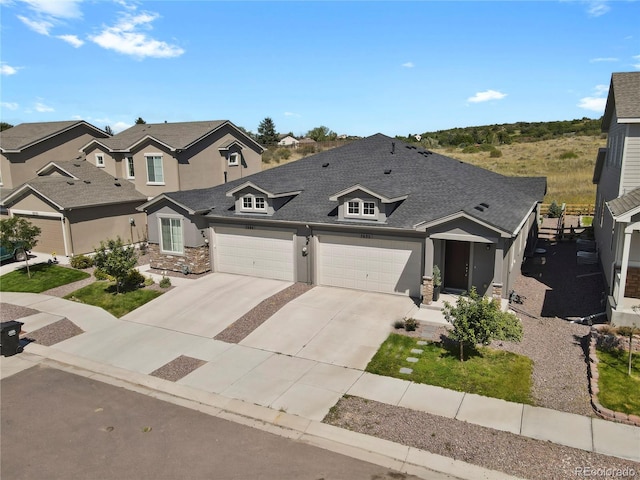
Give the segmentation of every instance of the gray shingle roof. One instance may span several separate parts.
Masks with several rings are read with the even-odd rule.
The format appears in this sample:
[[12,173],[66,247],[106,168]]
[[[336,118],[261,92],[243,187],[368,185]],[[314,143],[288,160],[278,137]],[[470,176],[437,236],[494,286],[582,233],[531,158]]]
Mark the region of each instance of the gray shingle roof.
[[607,203],[614,217],[618,217],[627,213],[634,209],[640,207],[640,187],[639,187],[619,197],[608,202]]
[[61,168],[77,178],[57,175],[45,175],[39,176],[27,182],[22,186],[13,190],[12,194],[7,198],[3,199],[3,203],[11,203],[14,199],[19,197],[23,187],[27,185],[58,205],[66,209],[139,201],[144,202],[147,198],[135,189],[133,184],[126,180],[116,179],[104,171],[85,161],[54,162]]
[[614,112],[619,119],[625,119],[640,118],[640,72],[612,73],[610,88],[604,115],[602,127],[603,131],[608,131]]
[[[34,123],[22,123],[4,131],[0,132],[0,148],[4,151],[19,151],[29,146],[44,140],[80,124],[87,125],[96,130],[96,134],[102,131],[96,127],[81,120],[73,120],[69,121],[42,122]],[[105,136],[108,135],[103,132]]]
[[[226,192],[248,180],[269,192],[302,190],[268,219],[311,223],[340,224],[336,214],[337,202],[329,200],[330,196],[357,184],[388,197],[408,195],[389,216],[386,224],[379,226],[412,229],[421,222],[429,222],[462,212],[510,234],[515,231],[536,202],[541,201],[546,191],[546,179],[541,177],[506,177],[439,154],[428,152],[382,134],[376,135],[281,166],[212,188],[168,193],[164,195],[194,210],[212,209],[208,217],[237,217],[233,211],[234,199],[226,196]],[[488,207],[481,210],[474,208],[484,202]],[[391,154],[393,142],[396,150]]]
[[150,136],[174,149],[184,149],[214,130],[226,123],[231,123],[226,120],[218,120],[216,121],[182,122],[174,123],[144,124],[137,124],[127,129],[108,139],[100,140],[100,142],[113,150],[127,150],[145,137]]

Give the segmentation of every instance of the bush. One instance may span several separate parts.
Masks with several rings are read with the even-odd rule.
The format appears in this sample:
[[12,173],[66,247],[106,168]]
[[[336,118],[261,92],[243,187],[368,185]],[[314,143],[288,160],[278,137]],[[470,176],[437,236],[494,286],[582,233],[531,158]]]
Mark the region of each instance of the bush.
[[104,270],[100,268],[96,268],[94,272],[94,277],[98,280],[104,280],[113,281],[116,279],[115,278],[107,274]]
[[163,276],[159,283],[159,286],[162,288],[167,288],[171,286],[171,281],[169,277]]
[[404,320],[396,320],[393,325],[395,329],[400,329],[404,328],[405,324]]
[[502,157],[502,153],[499,149],[495,148],[491,150],[490,154],[490,158],[497,158]]
[[287,148],[281,148],[277,150],[276,153],[280,158],[287,160],[291,157],[291,151]]
[[144,281],[144,285],[147,286],[153,285],[156,282],[150,277],[146,277]]
[[316,152],[316,149],[314,145],[304,145],[298,149],[298,153],[304,156],[307,155],[312,154]]
[[469,145],[471,146],[467,146],[462,149],[462,153],[476,153],[480,152],[480,148],[474,145]]
[[418,327],[419,323],[416,319],[412,318],[409,318],[404,320],[404,327],[406,331],[415,331]]
[[573,159],[578,158],[578,154],[577,154],[573,151],[563,151],[559,156],[560,159]]
[[133,289],[138,288],[144,284],[146,279],[137,269],[131,269],[123,281],[123,286],[127,289]]
[[563,211],[561,206],[559,206],[555,200],[549,205],[548,216],[550,218],[558,218],[562,215]]
[[70,259],[70,266],[77,269],[84,269],[92,267],[94,263],[92,258],[85,255],[78,255],[74,256]]

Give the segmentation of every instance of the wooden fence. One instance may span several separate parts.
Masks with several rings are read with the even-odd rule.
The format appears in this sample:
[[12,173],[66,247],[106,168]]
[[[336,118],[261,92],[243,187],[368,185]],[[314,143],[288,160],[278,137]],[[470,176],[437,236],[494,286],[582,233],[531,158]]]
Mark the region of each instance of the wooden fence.
[[[564,204],[564,211],[565,215],[578,215],[595,216],[595,204]],[[541,204],[541,208],[540,213],[545,216],[548,212],[551,204],[547,203]]]

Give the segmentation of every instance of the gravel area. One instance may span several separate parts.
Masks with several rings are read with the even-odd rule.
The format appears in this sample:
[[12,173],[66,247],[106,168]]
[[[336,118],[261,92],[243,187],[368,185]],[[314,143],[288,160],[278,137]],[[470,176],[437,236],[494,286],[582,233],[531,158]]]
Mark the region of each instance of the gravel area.
[[68,319],[64,318],[51,324],[36,330],[27,333],[24,337],[26,339],[45,346],[51,346],[85,332]]
[[206,363],[206,361],[182,355],[161,367],[150,373],[150,375],[167,380],[175,382],[187,375]]
[[39,313],[39,311],[30,308],[2,302],[4,303],[0,303],[0,321],[4,322],[9,321],[16,320],[33,315]]
[[309,290],[314,286],[302,283],[297,283],[287,288],[264,300],[259,304],[213,338],[229,343],[239,343],[286,304]]
[[528,479],[575,479],[581,477],[575,473],[578,467],[635,469],[636,475],[640,475],[640,463],[625,460],[524,437],[426,413],[355,397],[344,396],[323,421],[332,425],[385,439],[491,469]]

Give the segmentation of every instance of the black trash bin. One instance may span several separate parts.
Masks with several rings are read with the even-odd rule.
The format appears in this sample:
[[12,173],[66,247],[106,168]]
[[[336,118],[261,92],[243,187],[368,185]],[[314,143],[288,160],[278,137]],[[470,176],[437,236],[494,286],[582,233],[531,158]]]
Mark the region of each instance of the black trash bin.
[[14,355],[23,351],[23,348],[20,344],[20,333],[23,323],[16,321],[0,322],[0,353],[6,357]]

